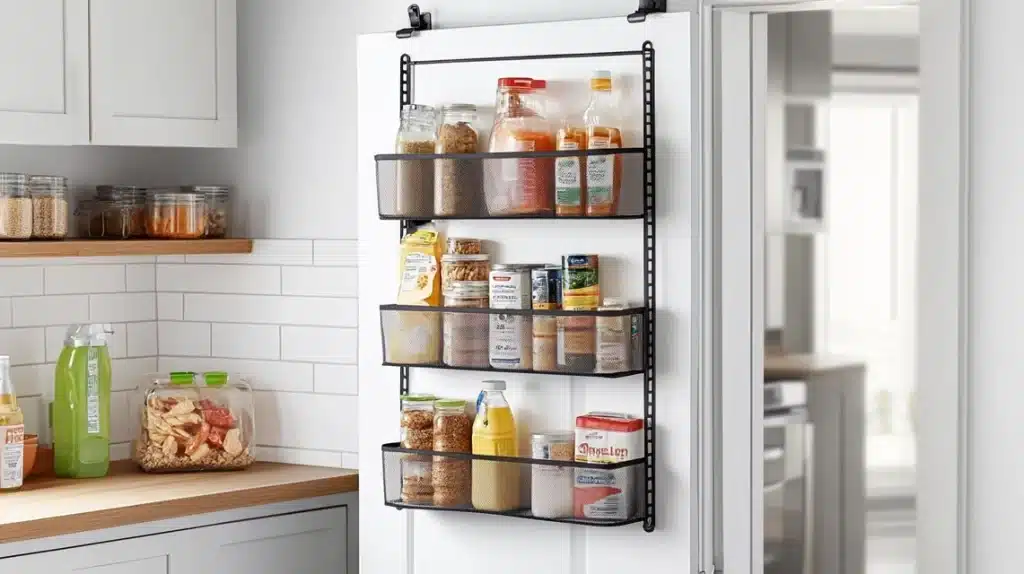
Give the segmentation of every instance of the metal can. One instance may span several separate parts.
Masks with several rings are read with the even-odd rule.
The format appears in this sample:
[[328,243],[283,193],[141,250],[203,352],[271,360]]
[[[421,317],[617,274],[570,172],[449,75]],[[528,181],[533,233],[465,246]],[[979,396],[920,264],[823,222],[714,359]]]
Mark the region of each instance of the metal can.
[[494,264],[489,275],[490,307],[494,309],[530,309],[532,304],[532,294],[529,268],[523,265],[507,264]]
[[[490,313],[489,361],[492,368],[519,370],[528,370],[532,368],[532,323],[529,315]],[[522,265],[499,264],[493,266],[490,276],[490,308],[495,309],[525,310],[531,308],[532,298],[530,279],[530,267]]]
[[563,308],[567,310],[581,310],[592,311],[597,309],[600,304],[599,257],[595,255],[565,255],[563,259]]
[[562,267],[558,265],[547,265],[542,268],[535,269],[531,272],[532,286],[532,297],[533,309],[548,310],[560,309],[562,305]]

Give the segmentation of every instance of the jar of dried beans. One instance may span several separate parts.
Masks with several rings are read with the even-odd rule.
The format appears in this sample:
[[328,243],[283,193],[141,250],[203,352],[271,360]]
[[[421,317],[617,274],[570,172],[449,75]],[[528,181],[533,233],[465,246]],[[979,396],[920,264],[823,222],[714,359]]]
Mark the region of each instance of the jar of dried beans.
[[62,239],[66,237],[68,232],[68,204],[67,197],[68,183],[66,178],[58,176],[32,176],[29,181],[29,187],[32,205],[32,238],[45,239]]
[[28,178],[25,174],[5,173],[0,173],[0,240],[7,239],[27,239],[31,237],[32,231],[32,202],[27,193]]
[[[429,218],[433,213],[434,162],[431,158],[423,159],[407,157],[396,161],[395,214],[410,217],[414,216]],[[437,124],[435,108],[429,106],[408,104],[402,107],[400,128],[396,140],[396,153],[410,156],[434,153],[437,136]]]
[[[472,453],[472,432],[473,420],[466,412],[467,401],[463,400],[446,400],[437,400],[435,407],[433,434],[433,450],[437,452],[454,453]],[[432,468],[433,505],[449,507],[470,504],[472,491],[471,475],[472,471],[470,460],[439,456],[434,456]]]
[[[478,159],[445,158],[436,160],[435,164],[434,203],[435,214],[442,216],[467,216],[478,215],[482,203],[480,195],[482,176],[482,162]],[[477,107],[470,104],[451,104],[443,107],[435,152],[439,154],[472,154],[478,152],[478,134],[473,125],[477,118]]]
[[202,237],[205,232],[206,218],[206,210],[205,199],[203,194],[161,191],[152,193],[149,199],[149,215],[147,221],[147,230],[150,237],[160,239],[194,239]]
[[[431,451],[433,447],[434,397],[429,395],[407,395],[402,397],[401,434],[401,444],[402,448]],[[427,455],[405,454],[401,460],[402,491],[401,496],[403,502],[414,504],[433,504],[433,495],[431,457]]]

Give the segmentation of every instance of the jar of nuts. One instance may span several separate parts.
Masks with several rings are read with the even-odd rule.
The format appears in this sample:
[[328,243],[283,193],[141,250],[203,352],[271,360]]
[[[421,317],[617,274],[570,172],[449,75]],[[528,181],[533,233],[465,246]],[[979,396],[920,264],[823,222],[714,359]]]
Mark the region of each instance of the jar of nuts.
[[[472,453],[472,432],[473,420],[466,412],[467,401],[463,400],[445,399],[436,401],[433,431],[433,448],[434,452],[453,453]],[[433,505],[449,507],[470,504],[472,492],[471,476],[472,472],[470,460],[435,455],[432,467]]]
[[193,186],[182,191],[202,194],[206,201],[206,229],[204,237],[211,238],[225,238],[228,234],[228,217],[230,202],[228,186]]
[[446,254],[441,257],[442,279],[442,295],[450,295],[453,291],[453,283],[460,281],[469,281],[476,282],[489,280],[490,266],[490,256],[486,254]]
[[28,178],[25,174],[7,173],[0,173],[0,240],[13,239],[29,239],[32,234],[32,202],[27,192]]
[[[401,434],[401,444],[402,448],[431,451],[433,446],[434,395],[407,395],[402,397]],[[401,459],[402,492],[401,497],[403,502],[415,504],[432,504],[433,500],[431,457],[426,455],[408,454]]]
[[29,189],[32,205],[32,238],[45,239],[62,239],[66,237],[68,232],[68,203],[67,198],[68,182],[66,178],[58,176],[32,176],[29,181]]

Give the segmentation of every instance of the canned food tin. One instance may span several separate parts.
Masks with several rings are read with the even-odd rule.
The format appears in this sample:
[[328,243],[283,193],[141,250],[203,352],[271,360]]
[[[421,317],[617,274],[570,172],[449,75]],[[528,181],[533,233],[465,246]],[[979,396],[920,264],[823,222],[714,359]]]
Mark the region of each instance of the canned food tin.
[[562,305],[562,268],[558,265],[548,265],[542,268],[535,269],[531,272],[532,286],[532,301],[534,309],[547,310],[560,309]]
[[590,311],[595,310],[600,306],[599,259],[597,255],[565,255],[563,259],[563,284],[562,301],[564,310]]

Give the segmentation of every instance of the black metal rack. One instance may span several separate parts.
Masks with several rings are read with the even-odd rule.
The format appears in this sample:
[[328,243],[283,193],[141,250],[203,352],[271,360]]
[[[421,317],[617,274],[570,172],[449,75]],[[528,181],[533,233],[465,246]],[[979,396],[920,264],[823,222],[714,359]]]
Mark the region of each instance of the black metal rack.
[[[644,281],[644,307],[628,311],[643,313],[643,365],[641,370],[607,375],[590,373],[542,372],[537,373],[596,377],[644,375],[644,459],[619,464],[623,466],[639,465],[643,466],[642,513],[625,521],[598,521],[579,519],[550,519],[535,517],[526,511],[494,512],[465,507],[440,508],[386,500],[385,505],[401,508],[426,508],[437,510],[494,514],[524,518],[600,526],[619,526],[642,521],[645,532],[653,532],[656,524],[655,486],[656,406],[655,364],[656,287],[655,252],[656,242],[655,179],[656,169],[655,146],[655,52],[652,42],[646,41],[640,50],[431,60],[414,61],[407,53],[400,57],[400,107],[412,103],[413,75],[415,67],[468,63],[583,58],[640,57],[642,68],[643,118],[643,146],[639,148],[625,148],[608,151],[566,152],[515,152],[499,154],[422,155],[384,154],[376,156],[379,176],[381,162],[405,160],[476,159],[483,161],[500,158],[563,157],[610,153],[641,157],[643,200],[641,209],[635,214],[594,217],[561,217],[537,215],[454,217],[430,215],[392,215],[381,212],[381,220],[400,220],[400,236],[404,236],[418,226],[435,219],[642,219],[643,225]],[[384,362],[385,365],[399,366],[399,394],[409,394],[409,364]],[[383,453],[441,454],[402,449],[395,443],[383,445]],[[445,309],[383,305],[380,310],[446,311]],[[546,464],[550,462],[527,459],[516,459],[520,464]],[[461,368],[435,364],[414,366],[432,368]],[[577,467],[586,463],[561,463],[562,466]],[[479,455],[461,455],[473,459]],[[517,314],[511,309],[502,313]],[[474,311],[491,312],[488,308]],[[475,371],[497,370],[484,368]],[[545,314],[533,310],[531,314]],[[509,371],[521,373],[533,371]]]

